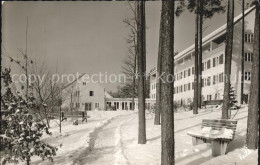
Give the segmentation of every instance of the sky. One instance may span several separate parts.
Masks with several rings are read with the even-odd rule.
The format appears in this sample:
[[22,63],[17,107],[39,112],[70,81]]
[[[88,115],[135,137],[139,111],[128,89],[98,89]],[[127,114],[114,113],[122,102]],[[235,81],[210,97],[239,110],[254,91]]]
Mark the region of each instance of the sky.
[[[128,46],[125,39],[129,33],[129,29],[123,21],[123,19],[133,17],[128,5],[126,1],[117,2],[93,1],[39,2],[41,1],[31,2],[5,2],[2,7],[2,54],[8,55],[15,58],[20,58],[18,48],[25,50],[26,26],[26,21],[28,16],[28,55],[30,59],[45,60],[49,67],[53,69],[58,68],[61,73],[65,74],[86,73],[90,75],[95,73],[110,74],[119,74],[122,70],[122,65],[128,54]],[[146,33],[147,65],[146,69],[148,73],[156,64],[158,52],[159,29],[161,5],[160,1],[148,1],[146,4],[146,24],[147,28]],[[195,14],[185,11],[181,16],[175,19],[175,41],[174,50],[180,52],[194,43]],[[222,14],[216,14],[212,19],[206,20],[204,24],[205,29],[203,37],[226,23],[226,13]],[[109,91],[115,91],[119,83],[101,84]],[[235,16],[239,14],[241,10],[240,0],[236,0]],[[4,66],[13,66],[5,56],[2,56],[2,62]]]

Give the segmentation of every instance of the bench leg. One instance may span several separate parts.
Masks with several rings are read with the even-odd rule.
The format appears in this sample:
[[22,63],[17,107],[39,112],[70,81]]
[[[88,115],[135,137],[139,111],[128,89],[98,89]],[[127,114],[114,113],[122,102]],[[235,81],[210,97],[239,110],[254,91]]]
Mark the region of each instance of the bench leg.
[[225,142],[217,141],[213,141],[211,142],[212,146],[212,156],[214,157],[222,155],[225,155],[227,150],[227,144],[229,143]]
[[196,137],[192,137],[192,142],[193,146],[201,144],[205,143],[204,142],[204,141]]

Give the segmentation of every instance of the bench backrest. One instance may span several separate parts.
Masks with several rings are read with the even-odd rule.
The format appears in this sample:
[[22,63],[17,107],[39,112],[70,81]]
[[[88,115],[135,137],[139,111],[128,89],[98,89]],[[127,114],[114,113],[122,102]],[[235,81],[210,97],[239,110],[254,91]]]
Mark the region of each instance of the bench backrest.
[[219,105],[223,103],[223,100],[212,100],[208,101],[203,101],[203,103],[201,104],[206,105]]
[[74,111],[72,112],[62,112],[62,116],[65,117],[85,117],[86,116],[84,111]]
[[221,119],[217,120],[207,119],[203,119],[202,122],[202,128],[205,127],[211,127],[213,131],[214,130],[221,130],[222,128],[231,129],[233,132],[233,137],[234,139],[237,123],[237,121],[235,120],[231,120]]

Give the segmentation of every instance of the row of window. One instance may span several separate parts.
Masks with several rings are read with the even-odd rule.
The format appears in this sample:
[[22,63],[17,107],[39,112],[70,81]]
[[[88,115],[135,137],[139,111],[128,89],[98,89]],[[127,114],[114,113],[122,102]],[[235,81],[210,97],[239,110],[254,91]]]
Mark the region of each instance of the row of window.
[[[94,91],[89,91],[89,96],[94,96]],[[75,96],[80,96],[80,91],[76,91]]]
[[174,92],[175,94],[184,92],[189,91],[194,89],[194,82],[190,83],[189,83],[175,87],[174,88]]
[[[191,54],[179,60],[175,63],[175,67],[177,63],[179,65],[186,63],[184,62],[186,62],[190,61],[193,56],[194,58],[194,53]],[[245,34],[244,42],[245,41],[247,43],[253,43],[254,41],[254,34],[250,34],[249,33]]]
[[[191,83],[193,84],[189,83],[182,85],[179,86],[174,88],[174,93],[180,93],[192,90],[194,89],[194,82]],[[224,74],[223,72],[217,75],[213,75],[213,85],[217,84],[215,83],[220,83],[224,82]],[[209,86],[211,85],[211,76],[210,76],[206,78],[203,78],[202,81],[202,87]]]
[[248,62],[252,61],[253,53],[247,52],[245,52],[244,56],[244,60],[246,61],[250,61]]
[[157,89],[156,88],[156,83],[152,84],[151,85],[151,90]]
[[[224,63],[224,55],[222,54],[218,57],[214,57],[212,60],[212,67],[217,67],[215,66],[220,65]],[[206,70],[211,68],[211,59],[207,60],[207,61],[202,63],[202,71]]]
[[[92,108],[92,103],[90,102],[86,103],[82,103],[82,105],[85,105],[85,110],[91,110]],[[73,103],[72,101],[71,105],[71,109],[72,107],[73,109],[75,104],[75,108],[80,108],[80,103]],[[95,109],[99,109],[100,105],[100,103],[96,102],[98,103],[93,104],[95,105],[95,107],[94,105]]]
[[245,41],[247,43],[253,43],[254,39],[254,35],[252,34],[245,34],[244,42]]
[[[194,75],[195,71],[195,69],[196,68],[193,67],[189,68],[176,74],[175,76],[174,74],[174,80],[181,80],[183,78],[190,77],[188,76]],[[220,65],[224,63],[224,55],[222,54],[218,57],[214,57],[212,60],[212,67],[217,67],[215,66]],[[202,63],[202,71],[206,70],[211,68],[211,59],[207,60],[207,61]]]
[[174,75],[174,80],[181,80],[183,78],[190,77],[188,76],[194,75],[195,71],[195,68],[193,67],[189,68],[188,69]]
[[151,98],[154,99],[156,99],[156,94],[151,94]]

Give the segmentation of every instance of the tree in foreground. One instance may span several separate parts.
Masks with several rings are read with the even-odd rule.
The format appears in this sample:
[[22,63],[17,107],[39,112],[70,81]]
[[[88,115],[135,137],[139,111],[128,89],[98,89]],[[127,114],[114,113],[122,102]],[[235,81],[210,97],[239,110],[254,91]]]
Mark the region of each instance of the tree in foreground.
[[[157,78],[156,81],[156,100],[155,113],[154,124],[156,125],[160,125],[160,121],[161,105],[161,79]],[[156,77],[159,77],[160,76],[162,72],[161,71],[162,64],[161,57],[162,59],[161,50],[161,46],[162,36],[163,38],[162,33],[162,18],[160,24],[159,41],[158,55],[157,62],[157,68]]]
[[174,165],[174,125],[173,102],[173,79],[174,72],[173,74],[174,62],[174,46],[173,48],[174,40],[174,1],[162,1],[161,21],[162,25],[161,36],[161,45],[162,67],[162,71],[163,75],[160,77],[162,78],[161,89],[163,96],[161,100],[161,144],[162,149],[161,152],[161,165]]
[[233,28],[234,12],[234,0],[228,0],[227,20],[227,24],[226,33],[227,33],[226,38],[225,57],[224,76],[225,74],[224,93],[223,101],[222,114],[222,119],[229,119],[230,117],[230,98],[229,93],[230,95],[231,74],[231,65],[232,57],[233,39],[233,32],[234,26]]
[[250,95],[248,108],[248,112],[247,131],[246,144],[249,149],[257,149],[258,145],[259,136],[258,132],[259,126],[258,127],[259,117],[259,89],[259,46],[260,48],[259,41],[259,4],[260,6],[259,1],[254,1],[256,7],[255,12],[255,17],[254,38],[253,52],[252,71],[251,82],[250,91]]
[[146,70],[145,66],[145,59],[146,53],[145,48],[146,50],[145,43],[145,2],[143,1],[136,1],[137,17],[137,58],[138,68],[137,66],[138,72],[138,114],[139,118],[138,131],[138,144],[145,144],[146,142],[146,134],[145,105],[145,74]]
[[241,95],[240,104],[243,104],[244,92],[244,77],[243,79],[244,75],[243,77],[244,73],[244,40],[245,28],[244,30],[245,26],[245,10],[244,12],[245,6],[244,7],[245,3],[245,0],[242,0],[242,27],[241,42],[242,47],[241,48],[241,78],[242,76],[241,81]]
[[34,102],[35,99],[32,94],[28,95],[24,98],[22,94],[18,93],[14,94],[13,93],[9,85],[12,83],[10,75],[10,69],[5,69],[2,73],[2,78],[6,90],[3,95],[1,92],[1,100],[3,107],[1,110],[5,114],[1,116],[1,152],[3,152],[3,156],[1,159],[1,164],[12,163],[18,163],[19,160],[26,161],[27,165],[29,165],[31,161],[31,157],[34,155],[40,156],[43,160],[46,158],[52,161],[53,159],[52,157],[56,155],[57,148],[51,146],[41,140],[43,133],[51,134],[48,130],[48,126],[41,121],[34,117],[30,112],[37,108]]

